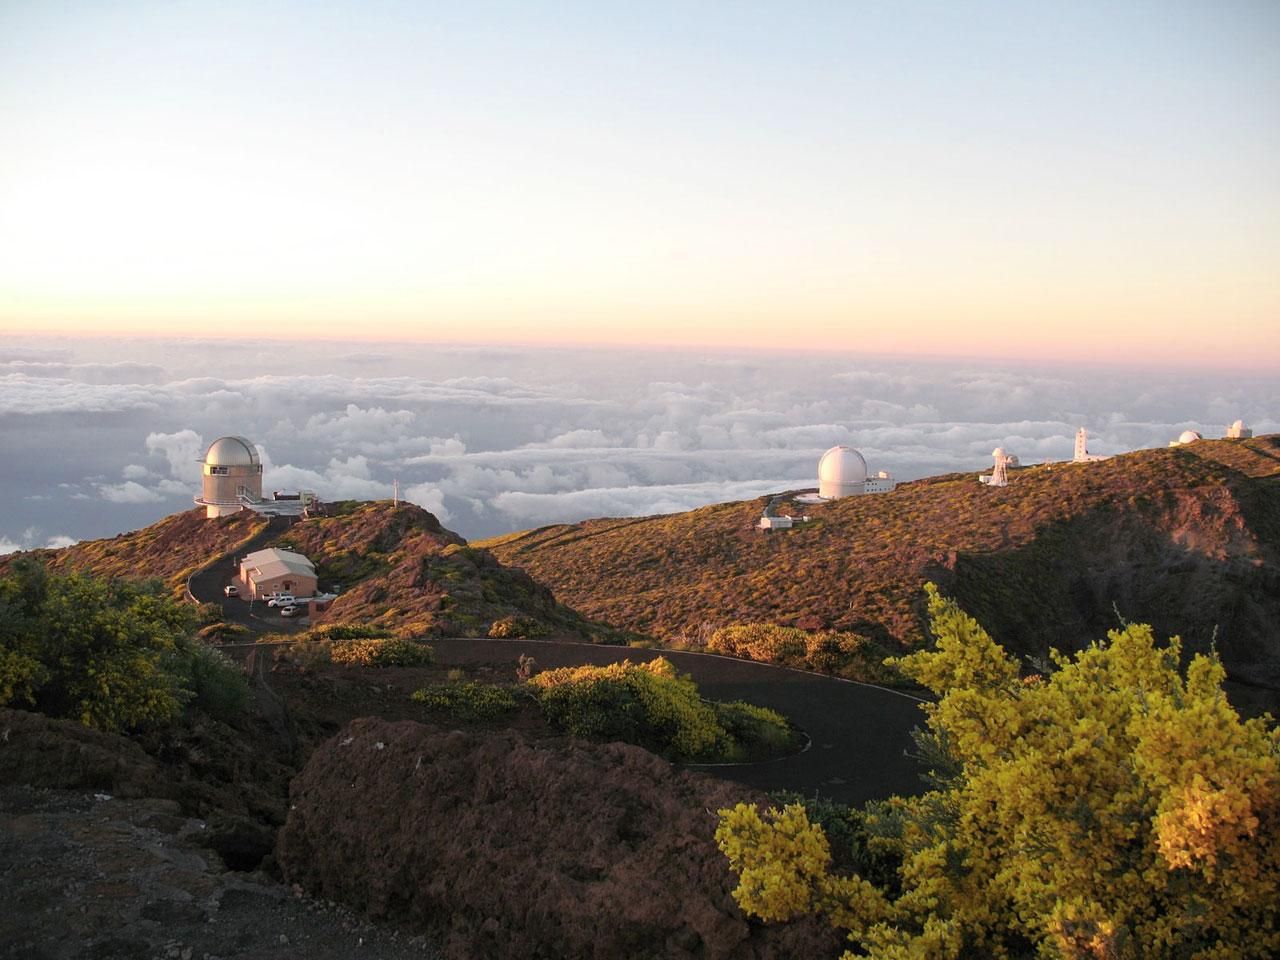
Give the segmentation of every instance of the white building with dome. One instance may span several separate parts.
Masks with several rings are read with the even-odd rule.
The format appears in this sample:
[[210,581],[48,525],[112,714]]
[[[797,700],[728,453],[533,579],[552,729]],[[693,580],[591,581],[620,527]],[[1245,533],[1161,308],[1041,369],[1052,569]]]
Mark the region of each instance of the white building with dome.
[[225,436],[213,441],[202,460],[202,493],[194,498],[194,503],[206,506],[206,518],[213,518],[234,514],[245,508],[241,496],[260,501],[262,497],[262,464],[256,448],[243,436]]
[[1183,431],[1176,440],[1170,441],[1169,446],[1172,447],[1190,444],[1199,441],[1203,439],[1202,435],[1196,431],[1187,429]]
[[896,482],[887,472],[881,471],[876,476],[869,476],[866,460],[859,451],[849,446],[839,445],[828,449],[820,459],[818,467],[818,496],[824,500],[840,499],[847,496],[892,491],[896,486]]

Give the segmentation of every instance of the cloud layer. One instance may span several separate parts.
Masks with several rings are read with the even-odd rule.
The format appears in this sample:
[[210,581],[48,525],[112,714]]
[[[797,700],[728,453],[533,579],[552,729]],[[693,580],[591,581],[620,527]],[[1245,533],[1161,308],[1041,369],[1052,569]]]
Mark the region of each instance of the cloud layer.
[[659,354],[403,345],[374,350],[339,344],[302,344],[287,351],[221,341],[42,341],[0,339],[0,432],[6,452],[0,483],[10,494],[0,518],[0,549],[44,544],[41,539],[113,535],[188,506],[198,491],[202,451],[217,436],[240,433],[257,444],[264,462],[264,489],[312,489],[325,499],[388,498],[395,487],[468,538],[601,515],[645,515],[811,484],[820,452],[837,442],[858,446],[872,467],[904,478],[986,467],[997,444],[1030,461],[1070,458],[1076,427],[1089,427],[1093,452],[1110,453],[1163,444],[1187,427],[1214,437],[1239,416],[1261,433],[1280,430],[1280,378],[1148,370],[984,367],[972,364],[906,363],[844,356]]

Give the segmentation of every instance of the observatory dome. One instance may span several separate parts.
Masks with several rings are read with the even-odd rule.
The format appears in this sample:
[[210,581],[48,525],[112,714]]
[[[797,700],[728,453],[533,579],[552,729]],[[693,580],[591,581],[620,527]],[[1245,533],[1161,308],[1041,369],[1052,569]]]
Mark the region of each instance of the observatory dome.
[[238,436],[225,436],[214,441],[209,447],[204,460],[205,464],[212,466],[248,466],[260,464],[260,459],[255,447],[245,438]]
[[1001,447],[998,447],[993,450],[992,455],[993,457],[1000,458],[1006,456],[1005,450]]
[[1188,444],[1202,439],[1201,434],[1195,431],[1187,430],[1181,433],[1178,439],[1178,444]]
[[858,451],[850,447],[841,445],[827,450],[820,459],[818,470],[819,488],[819,495],[825,498],[832,499],[864,492],[868,472],[866,461]]

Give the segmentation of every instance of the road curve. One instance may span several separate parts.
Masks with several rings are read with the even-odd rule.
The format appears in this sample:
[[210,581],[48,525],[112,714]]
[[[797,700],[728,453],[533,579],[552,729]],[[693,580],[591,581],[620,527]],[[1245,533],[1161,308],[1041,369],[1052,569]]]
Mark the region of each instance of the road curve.
[[682,672],[690,674],[708,699],[744,700],[780,711],[810,736],[812,743],[806,752],[766,763],[735,765],[690,765],[696,769],[765,790],[785,789],[851,803],[923,791],[919,765],[905,755],[912,746],[909,730],[925,724],[918,700],[906,694],[803,671],[707,654],[555,642],[450,638],[430,640],[439,663],[512,662],[522,654],[534,657],[540,669],[589,663],[601,665],[629,659],[636,663],[664,655]]

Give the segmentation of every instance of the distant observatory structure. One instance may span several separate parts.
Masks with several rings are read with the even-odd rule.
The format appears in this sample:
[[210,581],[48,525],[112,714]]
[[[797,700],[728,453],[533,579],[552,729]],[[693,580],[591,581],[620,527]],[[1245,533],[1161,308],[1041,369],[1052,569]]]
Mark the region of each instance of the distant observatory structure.
[[1086,427],[1081,426],[1078,430],[1076,436],[1074,453],[1072,462],[1076,463],[1095,462],[1108,459],[1108,456],[1104,455],[1090,454],[1087,447],[1088,437]]
[[989,486],[1003,487],[1008,485],[1007,469],[1010,464],[1017,462],[1017,458],[1006,453],[1002,447],[996,447],[992,454],[994,463],[993,472],[989,475],[979,475],[979,481]]
[[241,498],[242,494],[257,500],[262,498],[262,464],[256,449],[247,439],[239,436],[224,436],[214,441],[208,449],[202,462],[202,494],[194,498],[194,503],[206,506],[206,518],[214,518],[237,513],[243,508]]
[[256,447],[242,436],[224,436],[211,443],[202,462],[202,493],[194,498],[195,504],[206,506],[206,518],[210,519],[234,514],[246,509],[266,516],[310,516],[323,513],[323,506],[313,491],[275,491],[270,500],[262,497],[262,465]]
[[822,500],[832,500],[854,495],[892,491],[896,486],[896,482],[888,472],[880,471],[875,477],[870,477],[865,459],[859,451],[849,446],[837,445],[826,451],[818,462],[818,498]]
[[1252,429],[1246,427],[1241,419],[1236,419],[1227,429],[1225,439],[1245,439],[1252,438],[1253,434]]
[[1169,441],[1169,446],[1173,447],[1190,444],[1204,439],[1199,432],[1192,430],[1184,430],[1175,441]]

